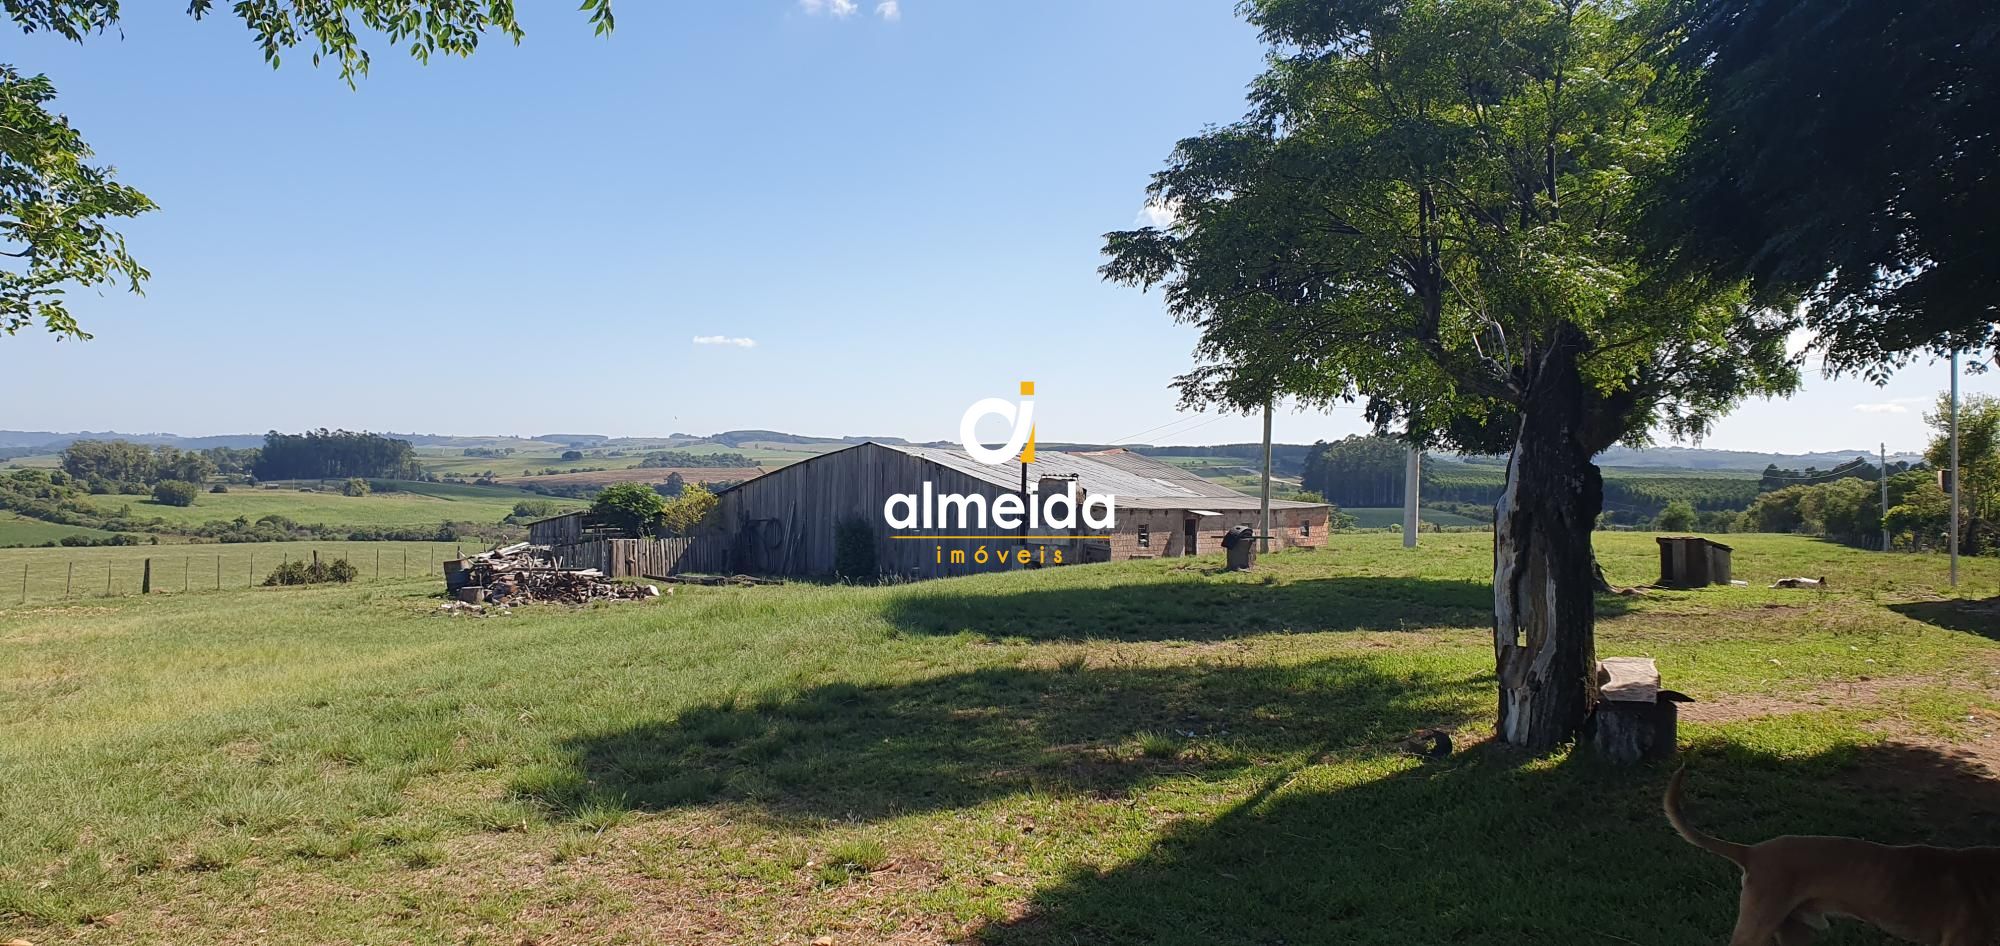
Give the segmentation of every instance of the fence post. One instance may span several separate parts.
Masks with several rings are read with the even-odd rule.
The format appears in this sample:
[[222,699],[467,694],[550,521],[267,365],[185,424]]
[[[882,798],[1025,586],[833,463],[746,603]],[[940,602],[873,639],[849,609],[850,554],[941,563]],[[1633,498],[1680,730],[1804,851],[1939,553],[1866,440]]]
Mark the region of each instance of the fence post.
[[378,546],[377,550],[375,570],[375,577],[378,581],[382,577],[381,568],[381,550]]
[[216,558],[216,590],[221,590],[222,572],[222,555],[218,554]]
[[142,595],[151,594],[152,559],[148,557],[143,560],[143,568],[141,590]]
[[249,583],[245,587],[254,587],[255,583],[255,555],[253,551],[250,555],[250,562],[248,579]]
[[67,564],[64,600],[67,601],[71,596],[73,588],[74,566],[74,560],[69,560]]
[[21,604],[26,605],[28,597],[28,573],[29,563],[24,560],[23,567],[22,589],[21,598]]
[[107,567],[106,590],[105,594],[107,598],[112,595],[112,563],[107,560]]
[[184,585],[183,589],[184,593],[189,591],[191,587],[190,581],[191,571],[191,555],[184,557]]

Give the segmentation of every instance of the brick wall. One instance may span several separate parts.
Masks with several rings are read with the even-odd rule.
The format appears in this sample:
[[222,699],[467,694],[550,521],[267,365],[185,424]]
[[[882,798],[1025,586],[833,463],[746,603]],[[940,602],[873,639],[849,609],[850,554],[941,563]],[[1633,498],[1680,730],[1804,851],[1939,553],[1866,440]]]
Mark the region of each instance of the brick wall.
[[[1118,514],[1118,526],[1109,539],[1113,561],[1151,557],[1177,557],[1184,554],[1186,513],[1182,510],[1121,510]],[[1326,543],[1327,509],[1273,509],[1271,530],[1274,548],[1320,548]],[[1220,553],[1223,549],[1221,541],[1224,534],[1239,523],[1256,526],[1258,512],[1248,511],[1201,518],[1195,542],[1195,554]],[[1142,529],[1146,535],[1146,544],[1142,546],[1140,540]]]

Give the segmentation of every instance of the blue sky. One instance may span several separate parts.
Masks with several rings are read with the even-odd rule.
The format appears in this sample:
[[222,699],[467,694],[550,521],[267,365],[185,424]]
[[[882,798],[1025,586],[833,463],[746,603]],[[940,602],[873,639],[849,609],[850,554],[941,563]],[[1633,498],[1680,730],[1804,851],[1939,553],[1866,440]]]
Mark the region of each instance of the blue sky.
[[[76,295],[72,307],[97,338],[81,345],[28,334],[0,341],[0,427],[218,433],[315,426],[458,433],[592,432],[637,435],[758,427],[809,433],[951,438],[964,405],[1035,379],[1040,439],[1209,443],[1257,439],[1255,418],[1179,416],[1168,381],[1187,366],[1194,335],[1165,316],[1158,298],[1098,281],[1100,234],[1135,223],[1147,178],[1178,138],[1235,117],[1263,53],[1228,1],[757,0],[702,4],[623,1],[616,35],[601,40],[567,4],[525,4],[530,35],[520,48],[495,40],[473,58],[417,65],[378,45],[373,75],[354,92],[298,51],[273,73],[232,18],[190,22],[179,3],[128,4],[124,31],[77,46],[46,36],[13,37],[6,59],[57,82],[60,105],[108,163],[162,206],[125,230],[154,277],[145,297]],[[1932,366],[1907,372],[1886,388],[1817,379],[1793,401],[1750,405],[1723,423],[1707,446],[1763,450],[1921,446],[1921,412],[1945,374]],[[1362,430],[1358,410],[1279,415],[1279,439],[1306,442]],[[2000,381],[1974,378],[1967,390],[2000,390]]]

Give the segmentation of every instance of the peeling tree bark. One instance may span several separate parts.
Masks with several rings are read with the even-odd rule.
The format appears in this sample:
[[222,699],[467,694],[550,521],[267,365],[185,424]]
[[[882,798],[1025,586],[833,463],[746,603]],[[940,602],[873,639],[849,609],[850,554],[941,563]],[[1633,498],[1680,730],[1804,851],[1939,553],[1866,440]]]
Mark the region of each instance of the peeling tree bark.
[[1598,697],[1594,650],[1594,591],[1598,578],[1590,536],[1602,506],[1602,478],[1591,458],[1586,387],[1577,367],[1586,342],[1580,331],[1565,324],[1532,365],[1505,488],[1496,506],[1494,591],[1496,668],[1499,682],[1498,735],[1505,742],[1537,752],[1549,751],[1574,738]]

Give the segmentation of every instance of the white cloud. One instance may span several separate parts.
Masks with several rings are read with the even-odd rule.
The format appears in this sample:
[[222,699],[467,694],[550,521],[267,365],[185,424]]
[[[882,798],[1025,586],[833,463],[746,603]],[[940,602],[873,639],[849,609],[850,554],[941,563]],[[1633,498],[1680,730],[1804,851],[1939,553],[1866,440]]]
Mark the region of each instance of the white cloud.
[[746,337],[734,337],[719,335],[693,336],[693,343],[697,345],[717,345],[750,348],[756,347],[757,343],[754,339]]
[[899,0],[882,0],[875,6],[875,13],[886,21],[898,21],[901,15]]
[[1141,209],[1135,219],[1135,225],[1165,229],[1171,226],[1178,220],[1178,203],[1169,201],[1149,200]]
[[1853,404],[1853,410],[1864,413],[1877,414],[1902,414],[1909,413],[1909,405],[1927,405],[1933,402],[1934,398],[1916,397],[1899,397],[1880,402]]
[[828,14],[837,18],[846,18],[858,11],[857,0],[799,0],[800,7],[808,15]]

